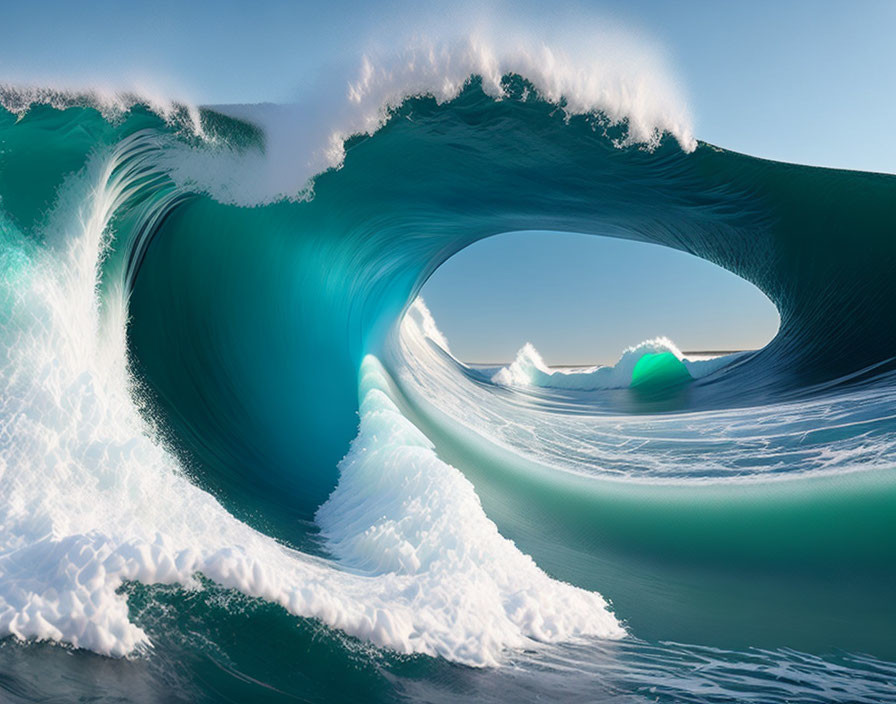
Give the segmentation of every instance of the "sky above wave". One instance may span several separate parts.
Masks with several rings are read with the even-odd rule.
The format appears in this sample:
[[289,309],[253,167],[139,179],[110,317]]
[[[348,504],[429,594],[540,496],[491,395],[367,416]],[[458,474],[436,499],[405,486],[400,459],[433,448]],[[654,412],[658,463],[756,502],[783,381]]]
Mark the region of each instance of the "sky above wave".
[[548,364],[615,364],[625,348],[658,336],[668,336],[684,351],[758,349],[773,338],[780,322],[775,306],[753,285],[719,267],[689,254],[646,243],[569,233],[529,232],[504,234],[475,243],[444,263],[424,286],[422,295],[456,356],[466,362],[503,363],[512,360],[525,341],[534,344]]

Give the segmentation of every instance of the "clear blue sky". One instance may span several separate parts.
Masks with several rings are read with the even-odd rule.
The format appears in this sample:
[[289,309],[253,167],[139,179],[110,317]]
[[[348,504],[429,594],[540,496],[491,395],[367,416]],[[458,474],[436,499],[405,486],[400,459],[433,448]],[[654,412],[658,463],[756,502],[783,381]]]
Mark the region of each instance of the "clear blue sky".
[[614,363],[624,348],[664,334],[685,350],[733,350],[760,347],[776,334],[779,317],[773,304],[754,286],[727,271],[694,256],[657,245],[571,233],[527,232],[510,233],[483,240],[460,252],[438,269],[424,288],[423,295],[458,359],[488,363],[509,361],[524,342],[532,342],[550,364]]
[[[660,47],[687,94],[698,138],[759,156],[813,164],[889,172],[896,171],[896,3],[889,0],[843,2],[779,1],[626,2],[507,3],[493,11],[531,18],[533,29],[566,22],[585,34],[605,23],[621,26]],[[6,3],[0,28],[0,82],[148,87],[174,92],[202,103],[289,101],[354,66],[369,39],[387,40],[396,26],[427,26],[431,14],[451,23],[454,9],[422,9],[419,2],[168,2]],[[707,346],[735,346],[735,331],[721,328],[710,304],[723,300],[740,307],[753,327],[741,330],[750,344],[763,344],[769,320],[767,304],[738,282],[726,284],[708,264],[689,268],[673,253],[647,254],[641,245],[557,237],[547,247],[541,237],[495,239],[460,255],[426,289],[435,315],[462,356],[485,358],[530,339],[554,362],[612,357],[598,341],[615,350],[648,335],[667,333],[685,347],[703,346],[701,334],[712,330],[719,341]],[[591,275],[586,291],[561,266],[575,259],[599,272],[607,256],[618,258],[617,270],[630,272],[654,301],[664,296],[658,281],[670,271],[680,271],[692,288],[712,293],[692,302],[689,327],[672,324],[628,331],[630,313],[594,318],[613,289],[601,287],[612,279]],[[524,302],[508,294],[536,261],[544,268],[537,299]],[[474,285],[462,291],[454,284],[459,277],[477,277],[489,256],[515,263],[485,277],[493,293]],[[538,309],[570,311],[568,323],[533,313]],[[501,343],[501,348],[487,346],[482,330]]]

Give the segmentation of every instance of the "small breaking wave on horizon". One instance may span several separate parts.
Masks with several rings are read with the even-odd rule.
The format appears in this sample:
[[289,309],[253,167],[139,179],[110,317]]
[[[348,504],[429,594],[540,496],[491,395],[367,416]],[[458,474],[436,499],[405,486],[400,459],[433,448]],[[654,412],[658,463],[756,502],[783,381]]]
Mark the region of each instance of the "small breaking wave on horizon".
[[587,391],[624,388],[644,383],[652,377],[654,383],[668,382],[675,384],[688,379],[693,380],[713,373],[736,361],[749,352],[737,352],[726,355],[696,355],[694,360],[684,355],[672,341],[665,337],[658,337],[627,348],[615,365],[600,365],[571,368],[552,368],[547,365],[535,347],[527,342],[519,351],[513,362],[499,369],[491,378],[494,383],[510,387],[524,387],[529,386]]

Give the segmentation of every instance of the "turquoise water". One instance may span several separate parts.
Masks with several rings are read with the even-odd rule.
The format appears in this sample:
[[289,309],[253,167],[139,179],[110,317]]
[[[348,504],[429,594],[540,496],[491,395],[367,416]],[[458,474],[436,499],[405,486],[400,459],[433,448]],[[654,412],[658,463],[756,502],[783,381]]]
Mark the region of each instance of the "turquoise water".
[[[670,137],[639,144],[630,122],[565,113],[519,76],[505,76],[499,101],[475,78],[448,101],[407,96],[374,131],[347,140],[343,162],[316,174],[311,187],[287,197],[265,181],[275,145],[266,108],[175,109],[163,117],[138,103],[110,115],[87,97],[0,114],[0,314],[3,320],[0,365],[0,692],[13,701],[65,700],[100,692],[109,700],[503,701],[894,701],[896,520],[894,366],[896,180],[891,176],[774,163]],[[653,341],[625,353],[616,366],[568,375],[543,369],[531,354],[506,371],[470,369],[454,359],[417,294],[437,266],[468,245],[490,235],[532,229],[621,237],[667,245],[716,263],[758,286],[779,308],[782,328],[765,349],[708,363],[686,360],[670,343]]]

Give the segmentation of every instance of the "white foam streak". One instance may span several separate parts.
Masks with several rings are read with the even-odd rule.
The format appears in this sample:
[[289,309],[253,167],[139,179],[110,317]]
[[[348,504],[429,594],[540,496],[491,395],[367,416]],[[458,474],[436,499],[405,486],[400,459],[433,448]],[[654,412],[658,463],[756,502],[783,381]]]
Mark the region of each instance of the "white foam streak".
[[389,383],[377,359],[368,356],[362,367],[361,429],[342,465],[340,484],[316,516],[332,549],[342,562],[372,575],[389,575],[396,591],[388,598],[407,607],[403,638],[416,643],[414,650],[475,664],[495,664],[504,647],[523,647],[529,639],[549,642],[584,634],[612,638],[625,635],[601,596],[551,579],[509,541],[486,516],[471,483],[459,471],[438,459],[430,441],[400,412],[388,395]]
[[[561,106],[566,115],[601,114],[612,124],[626,123],[625,143],[655,147],[664,133],[672,135],[686,152],[696,147],[689,110],[677,81],[657,46],[586,11],[567,17],[554,10],[542,22],[536,13],[524,19],[515,7],[505,6],[499,16],[490,17],[480,4],[465,3],[439,15],[420,8],[399,13],[377,13],[376,35],[363,51],[356,45],[340,51],[349,64],[331,65],[313,90],[291,105],[256,104],[219,106],[214,109],[260,127],[265,135],[264,155],[222,145],[214,156],[206,149],[173,161],[172,170],[179,183],[208,192],[219,200],[246,205],[310,196],[315,175],[343,165],[345,141],[355,135],[374,134],[407,97],[431,96],[441,103],[454,99],[473,76],[481,77],[484,91],[495,99],[506,98],[502,80],[509,73],[528,79],[542,100]],[[167,120],[206,138],[196,101],[172,99],[171,80],[139,81],[122,77],[117,85],[84,87],[51,81],[43,85],[0,85],[0,105],[22,116],[35,103],[64,108],[76,105],[92,105],[110,120],[119,118],[136,103],[145,104]],[[271,66],[272,74],[288,74],[288,66]],[[116,74],[107,66],[104,75]]]

